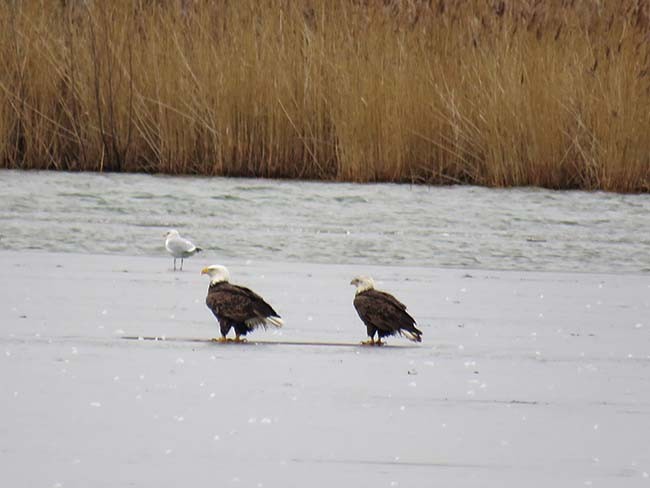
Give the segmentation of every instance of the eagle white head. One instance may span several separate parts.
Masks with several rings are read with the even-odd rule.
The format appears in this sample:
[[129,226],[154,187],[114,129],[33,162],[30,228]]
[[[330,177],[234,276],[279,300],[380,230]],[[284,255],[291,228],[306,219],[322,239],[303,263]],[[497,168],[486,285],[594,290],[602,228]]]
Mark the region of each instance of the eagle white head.
[[367,276],[357,276],[351,280],[350,284],[356,286],[356,294],[369,290],[375,289],[375,282],[371,277]]
[[220,265],[211,265],[202,269],[201,274],[207,274],[211,279],[211,283],[228,282],[230,278],[229,270],[224,266]]

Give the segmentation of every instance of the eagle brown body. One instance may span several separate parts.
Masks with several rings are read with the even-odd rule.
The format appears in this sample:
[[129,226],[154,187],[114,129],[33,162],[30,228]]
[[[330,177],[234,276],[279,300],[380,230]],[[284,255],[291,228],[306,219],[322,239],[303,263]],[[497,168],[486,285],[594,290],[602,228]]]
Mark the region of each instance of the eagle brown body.
[[204,269],[201,273],[213,275],[210,270],[220,268],[220,272],[225,269],[226,277],[210,283],[206,299],[206,305],[213,313],[220,325],[221,339],[218,340],[224,343],[231,328],[235,331],[236,337],[235,341],[241,341],[240,336],[245,336],[250,332],[259,327],[265,328],[269,325],[280,327],[284,324],[279,315],[262,297],[248,288],[232,284],[228,282],[227,270],[222,267],[213,266]]
[[[358,285],[353,304],[359,316],[366,326],[369,339],[368,344],[382,344],[382,338],[398,334],[403,335],[415,342],[421,342],[422,333],[416,326],[416,321],[406,310],[406,306],[389,293],[374,289],[374,283],[371,278],[354,278],[351,284]],[[377,334],[377,342],[373,339]]]

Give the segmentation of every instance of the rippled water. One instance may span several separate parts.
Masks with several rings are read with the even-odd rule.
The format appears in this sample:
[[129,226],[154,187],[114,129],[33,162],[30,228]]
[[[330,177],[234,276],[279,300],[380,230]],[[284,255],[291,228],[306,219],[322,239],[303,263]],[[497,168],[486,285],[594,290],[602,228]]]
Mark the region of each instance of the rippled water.
[[523,189],[498,190],[475,187],[434,187],[382,184],[368,185],[241,179],[152,176],[143,175],[0,171],[0,221],[0,250],[33,250],[161,256],[165,254],[163,232],[172,226],[204,248],[210,257],[337,263],[399,264],[503,269],[599,271],[650,271],[650,195],[627,195]]

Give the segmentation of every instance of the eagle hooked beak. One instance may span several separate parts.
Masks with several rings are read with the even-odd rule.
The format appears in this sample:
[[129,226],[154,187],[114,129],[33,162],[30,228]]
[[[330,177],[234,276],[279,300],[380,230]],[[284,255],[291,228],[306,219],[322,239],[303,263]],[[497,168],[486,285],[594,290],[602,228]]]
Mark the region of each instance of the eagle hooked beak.
[[200,274],[202,275],[205,274],[209,274],[209,267],[208,269],[207,267],[202,269]]

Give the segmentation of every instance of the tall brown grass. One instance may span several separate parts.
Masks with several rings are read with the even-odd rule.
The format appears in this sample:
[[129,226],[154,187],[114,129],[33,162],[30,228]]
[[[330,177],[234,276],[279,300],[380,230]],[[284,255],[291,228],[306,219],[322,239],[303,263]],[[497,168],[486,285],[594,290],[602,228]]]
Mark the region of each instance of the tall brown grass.
[[399,181],[433,183],[468,183],[493,186],[527,185],[631,192],[650,191],[650,2],[643,0],[600,1],[592,0],[432,0],[428,1],[324,0],[168,0],[60,1],[16,0],[0,6],[0,167],[103,171],[127,171],[364,181]]

